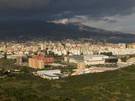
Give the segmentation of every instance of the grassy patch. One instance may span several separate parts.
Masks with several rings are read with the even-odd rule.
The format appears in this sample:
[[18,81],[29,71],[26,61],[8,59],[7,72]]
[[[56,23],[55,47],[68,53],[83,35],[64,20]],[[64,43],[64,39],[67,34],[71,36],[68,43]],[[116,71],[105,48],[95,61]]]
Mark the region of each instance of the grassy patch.
[[0,79],[0,101],[134,101],[135,99],[135,66],[131,66],[126,68],[115,71],[111,71],[103,73],[90,74],[78,76],[71,77],[59,80],[50,81],[39,78],[32,75],[28,73],[19,74],[12,78],[8,77],[3,79]]

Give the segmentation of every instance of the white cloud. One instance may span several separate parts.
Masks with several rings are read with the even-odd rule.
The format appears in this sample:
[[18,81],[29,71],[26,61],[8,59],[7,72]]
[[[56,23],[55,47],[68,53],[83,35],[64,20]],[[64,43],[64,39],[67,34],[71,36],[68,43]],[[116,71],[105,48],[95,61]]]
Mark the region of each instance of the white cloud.
[[77,19],[82,23],[89,26],[103,29],[107,30],[116,31],[126,32],[131,33],[135,33],[135,22],[134,17],[135,19],[135,13],[130,15],[124,16],[118,15],[112,16],[108,16],[97,19],[91,17],[85,16],[78,16],[74,18],[72,18],[72,20],[76,20]]

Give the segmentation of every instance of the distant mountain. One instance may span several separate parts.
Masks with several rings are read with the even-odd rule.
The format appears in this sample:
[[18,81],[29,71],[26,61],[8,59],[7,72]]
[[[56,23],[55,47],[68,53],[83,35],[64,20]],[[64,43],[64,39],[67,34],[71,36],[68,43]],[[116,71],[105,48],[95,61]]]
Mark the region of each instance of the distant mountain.
[[55,40],[72,39],[78,39],[85,38],[89,39],[102,41],[115,42],[115,43],[120,42],[134,42],[135,40],[135,35],[127,33],[116,32],[108,31],[91,27],[86,26],[78,23],[58,24],[54,23],[48,23],[43,21],[39,21],[25,20],[23,21],[0,21],[0,40],[34,40],[39,39],[44,40],[46,39],[51,40]]

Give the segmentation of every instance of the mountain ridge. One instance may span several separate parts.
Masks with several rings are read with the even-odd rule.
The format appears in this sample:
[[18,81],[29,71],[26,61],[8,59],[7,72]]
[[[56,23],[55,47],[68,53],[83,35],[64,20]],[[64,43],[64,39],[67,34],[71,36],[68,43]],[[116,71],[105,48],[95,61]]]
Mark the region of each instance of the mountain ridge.
[[23,20],[25,21],[0,21],[0,40],[31,40],[35,39],[46,40],[58,40],[69,39],[73,39],[77,40],[82,38],[86,38],[94,40],[111,42],[116,43],[124,42],[126,43],[130,42],[134,42],[135,38],[135,35],[133,34],[118,32],[108,31],[101,29],[96,28],[87,26],[82,24],[75,23],[61,24],[50,23],[43,21]]

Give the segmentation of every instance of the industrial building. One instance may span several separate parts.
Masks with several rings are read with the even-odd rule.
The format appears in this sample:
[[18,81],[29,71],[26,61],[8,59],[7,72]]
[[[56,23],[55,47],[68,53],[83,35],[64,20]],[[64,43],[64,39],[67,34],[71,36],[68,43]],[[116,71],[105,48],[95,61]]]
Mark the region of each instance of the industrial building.
[[84,63],[86,65],[93,65],[102,64],[113,63],[117,63],[118,60],[117,57],[112,56],[100,55],[74,55],[72,56],[66,57],[65,61],[71,63],[79,64],[80,66],[80,63]]
[[102,55],[84,55],[84,63],[87,65],[92,65],[101,64],[105,64],[105,59],[110,58],[108,56]]

